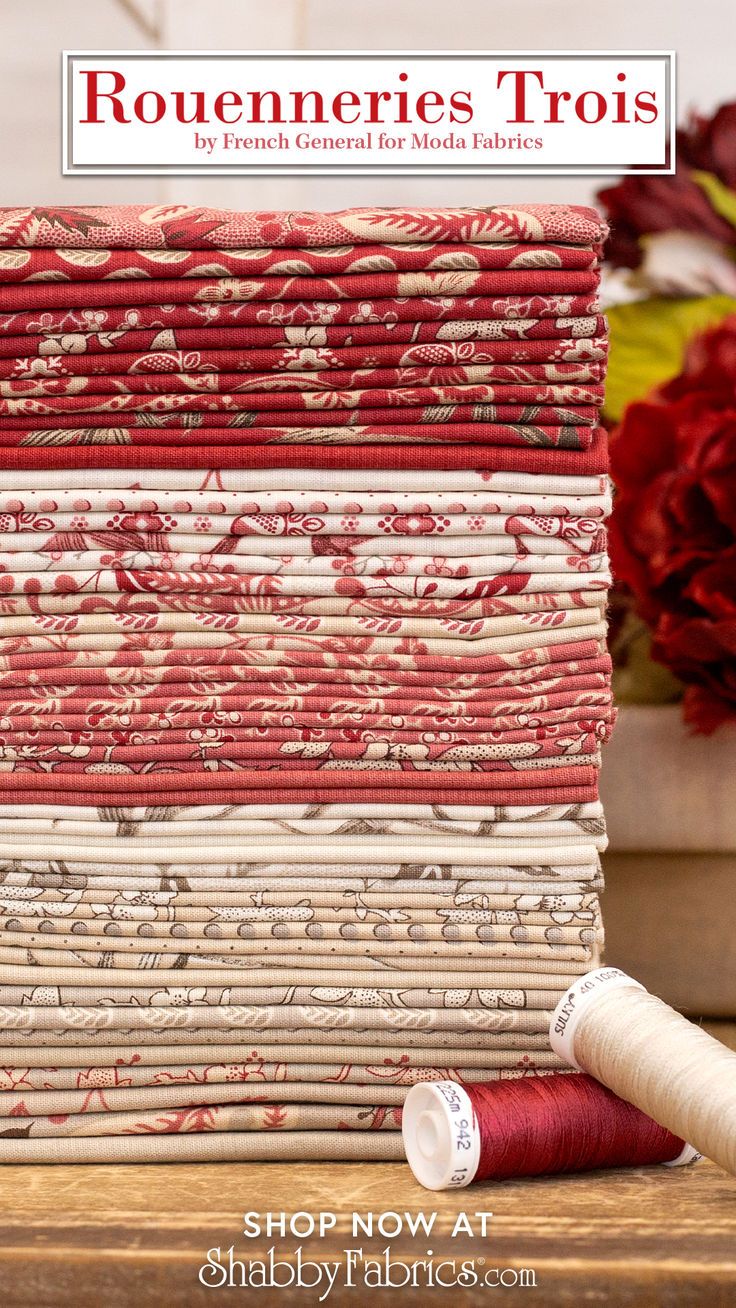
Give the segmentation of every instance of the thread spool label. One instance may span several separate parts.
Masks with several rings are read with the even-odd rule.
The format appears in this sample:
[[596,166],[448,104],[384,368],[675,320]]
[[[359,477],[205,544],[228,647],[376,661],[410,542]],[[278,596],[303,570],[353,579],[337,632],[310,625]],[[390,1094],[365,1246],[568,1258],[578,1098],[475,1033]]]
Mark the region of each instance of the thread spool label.
[[603,967],[585,974],[568,990],[559,1002],[553,1013],[550,1025],[550,1043],[555,1053],[580,1072],[585,1070],[575,1057],[575,1034],[582,1015],[592,1006],[601,994],[619,988],[626,987],[644,990],[643,986],[620,969],[613,967]]
[[[461,1085],[451,1080],[414,1085],[405,1102],[402,1117],[402,1131],[407,1159],[420,1183],[431,1189],[463,1188],[471,1183],[477,1171],[480,1154],[480,1134],[469,1095]],[[423,1141],[423,1123],[428,1120],[435,1125],[427,1142]]]
[[672,1160],[665,1161],[663,1165],[667,1167],[676,1167],[688,1165],[702,1160],[703,1155],[687,1142],[680,1153]]
[[452,1136],[452,1150],[453,1170],[447,1182],[447,1188],[461,1188],[471,1183],[477,1170],[479,1150],[479,1135],[475,1124],[471,1100],[466,1091],[455,1082],[448,1081],[435,1083],[435,1087],[446,1105]]

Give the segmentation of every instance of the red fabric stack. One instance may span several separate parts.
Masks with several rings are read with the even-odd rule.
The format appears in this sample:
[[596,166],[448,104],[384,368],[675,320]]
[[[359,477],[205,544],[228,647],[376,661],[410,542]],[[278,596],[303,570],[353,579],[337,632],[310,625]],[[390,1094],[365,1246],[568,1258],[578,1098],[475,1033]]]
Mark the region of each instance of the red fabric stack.
[[[599,748],[612,722],[606,636],[606,439],[598,424],[608,348],[596,298],[603,227],[594,211],[563,206],[426,211],[242,214],[179,207],[0,210],[0,765],[6,772],[0,839],[5,898],[0,894],[0,1061],[12,1069],[0,1105],[0,1158],[388,1157],[400,1152],[398,1105],[418,1077],[493,1078],[556,1067],[546,1036],[547,1015],[568,982],[598,959]],[[27,1140],[2,1124],[28,1116]]]

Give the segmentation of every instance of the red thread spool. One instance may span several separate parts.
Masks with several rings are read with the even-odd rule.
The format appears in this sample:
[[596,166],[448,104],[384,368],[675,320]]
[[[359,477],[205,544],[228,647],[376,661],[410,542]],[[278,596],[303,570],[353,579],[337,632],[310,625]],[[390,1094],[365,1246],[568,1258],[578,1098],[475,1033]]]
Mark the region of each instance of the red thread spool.
[[565,1074],[465,1086],[449,1081],[420,1084],[410,1090],[403,1108],[402,1131],[407,1159],[418,1182],[434,1190],[465,1186],[477,1181],[655,1164],[678,1165],[695,1160],[697,1151],[588,1075]]

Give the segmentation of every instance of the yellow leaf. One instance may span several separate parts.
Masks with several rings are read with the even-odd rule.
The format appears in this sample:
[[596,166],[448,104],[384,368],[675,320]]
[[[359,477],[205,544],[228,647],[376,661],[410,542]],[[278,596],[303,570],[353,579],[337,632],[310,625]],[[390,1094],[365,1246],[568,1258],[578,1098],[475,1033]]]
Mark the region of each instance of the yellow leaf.
[[688,343],[692,337],[736,312],[736,299],[724,295],[683,299],[651,298],[607,309],[611,346],[604,413],[609,420],[619,421],[626,406],[634,400],[643,398],[652,390],[674,377],[681,371]]
[[705,193],[714,211],[736,229],[736,192],[729,188],[712,173],[704,171],[693,171],[691,175],[692,179]]

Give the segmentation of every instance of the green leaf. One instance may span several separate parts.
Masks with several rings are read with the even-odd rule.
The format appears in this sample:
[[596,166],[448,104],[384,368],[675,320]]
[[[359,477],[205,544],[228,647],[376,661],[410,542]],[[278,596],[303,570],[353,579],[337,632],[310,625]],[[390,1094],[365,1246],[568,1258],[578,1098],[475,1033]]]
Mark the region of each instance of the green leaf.
[[728,187],[713,174],[709,172],[696,170],[690,174],[692,179],[705,193],[714,211],[736,229],[736,192]]
[[611,653],[614,661],[613,680],[614,697],[618,703],[641,704],[663,704],[677,702],[682,698],[683,684],[662,664],[651,657],[651,634],[642,620],[634,612],[629,612],[624,620],[623,626],[612,646]]
[[736,299],[723,295],[693,298],[651,298],[607,309],[611,346],[604,413],[610,421],[619,421],[627,404],[634,400],[643,398],[653,389],[674,377],[681,371],[688,343],[692,337],[736,312]]

